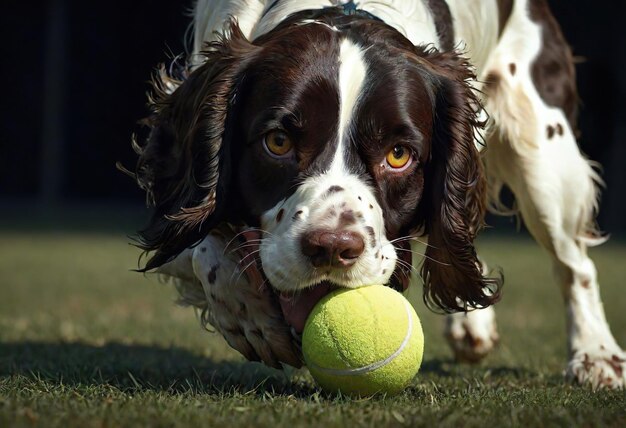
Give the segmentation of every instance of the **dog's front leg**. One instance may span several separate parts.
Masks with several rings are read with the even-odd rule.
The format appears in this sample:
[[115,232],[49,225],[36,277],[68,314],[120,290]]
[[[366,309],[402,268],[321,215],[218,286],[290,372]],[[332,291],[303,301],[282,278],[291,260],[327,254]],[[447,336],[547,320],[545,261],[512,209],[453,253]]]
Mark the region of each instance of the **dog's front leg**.
[[203,326],[210,325],[223,336],[230,345],[251,361],[260,361],[272,367],[281,368],[281,362],[297,367],[302,365],[300,353],[295,345],[289,327],[285,322],[277,298],[266,283],[256,266],[255,249],[259,243],[244,238],[245,234],[236,235],[230,228],[223,227],[213,231],[196,246],[186,250],[171,262],[159,268],[159,273],[174,277],[174,284],[180,294],[180,303],[198,308]]

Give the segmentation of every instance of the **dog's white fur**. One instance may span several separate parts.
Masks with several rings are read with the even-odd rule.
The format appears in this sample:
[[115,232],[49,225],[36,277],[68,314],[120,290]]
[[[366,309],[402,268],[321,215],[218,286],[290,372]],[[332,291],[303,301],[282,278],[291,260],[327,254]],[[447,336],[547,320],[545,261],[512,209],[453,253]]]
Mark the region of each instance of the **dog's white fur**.
[[[534,86],[530,72],[532,63],[541,49],[541,28],[528,17],[528,0],[518,0],[500,38],[498,34],[498,16],[496,0],[447,0],[454,20],[458,44],[472,60],[479,78],[474,84],[478,89],[488,75],[499,75],[498,86],[482,101],[491,118],[485,155],[493,205],[502,209],[498,197],[503,184],[514,192],[520,213],[534,238],[552,256],[555,272],[567,306],[569,361],[566,372],[569,377],[594,386],[624,387],[626,383],[626,355],[613,338],[603,311],[594,264],[587,255],[587,246],[601,243],[594,229],[593,219],[597,206],[599,177],[579,150],[573,133],[563,112],[545,104]],[[262,227],[270,233],[261,246],[261,259],[282,261],[264,264],[266,274],[274,287],[282,291],[305,287],[326,278],[347,286],[386,282],[397,260],[394,249],[385,239],[381,211],[370,189],[358,180],[342,173],[340,150],[331,169],[324,175],[308,179],[293,196],[281,202],[263,216]],[[238,349],[252,346],[264,361],[273,361],[269,344],[248,332],[258,328],[264,308],[251,302],[245,320],[238,319],[227,307],[236,289],[229,285],[241,269],[219,245],[226,245],[210,235],[201,245],[180,255],[175,261],[161,268],[162,272],[177,277],[183,301],[205,310],[206,318]],[[293,270],[304,269],[297,238],[307,225],[317,222],[332,209],[340,211],[343,203],[361,210],[366,217],[366,223],[375,229],[383,258],[379,259],[368,253],[350,273],[316,272],[297,272],[299,277],[310,278],[303,284],[292,284]],[[205,40],[214,40],[229,17],[235,17],[246,36],[251,39],[269,31],[291,13],[344,3],[330,0],[283,0],[265,15],[273,0],[198,0],[195,10],[194,53],[199,53]],[[358,7],[375,15],[394,27],[415,44],[438,44],[435,26],[422,0],[365,0],[357,2]],[[493,309],[488,309],[450,316],[446,325],[446,335],[458,356],[477,359],[487,353],[498,339]],[[349,74],[349,84],[342,85],[342,124],[348,123],[354,104],[358,102],[359,78],[366,71],[358,48],[347,41],[342,50],[342,72]],[[348,186],[350,191],[320,199],[325,189],[333,185]],[[220,266],[216,284],[207,284],[207,272],[216,265]],[[551,139],[546,136],[548,125],[563,130]],[[300,215],[299,221],[276,221],[280,209],[287,220]],[[237,336],[235,325],[242,326],[243,335]],[[201,247],[215,248],[210,253],[198,251]],[[347,200],[355,195],[361,196],[361,200]],[[516,73],[511,72],[510,64],[515,64]],[[337,221],[327,216],[326,222]]]
[[[328,173],[307,179],[290,198],[267,212],[262,218],[262,227],[266,234],[261,244],[260,254],[265,274],[274,288],[281,291],[295,291],[328,280],[348,288],[354,288],[365,285],[387,283],[395,267],[397,256],[394,248],[385,237],[382,211],[369,187],[353,176],[331,169]],[[348,231],[353,230],[365,237],[369,236],[364,228],[368,226],[373,228],[378,239],[376,247],[365,246],[365,250],[351,269],[314,268],[300,252],[300,235],[314,227],[335,230],[342,213],[348,210],[352,211],[357,217],[362,215],[364,222],[344,227]],[[332,186],[341,186],[345,191],[324,196],[325,191]],[[283,221],[277,223],[276,218],[280,210],[284,210]],[[300,283],[294,283],[293,278],[304,278]]]

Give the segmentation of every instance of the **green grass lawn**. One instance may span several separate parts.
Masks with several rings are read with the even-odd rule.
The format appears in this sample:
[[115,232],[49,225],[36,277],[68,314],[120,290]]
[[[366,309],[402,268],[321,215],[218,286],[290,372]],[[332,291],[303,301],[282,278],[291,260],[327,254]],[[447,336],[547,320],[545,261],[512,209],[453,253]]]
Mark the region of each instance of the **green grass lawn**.
[[[306,370],[277,371],[243,360],[219,335],[201,330],[192,310],[174,305],[174,290],[151,277],[131,272],[137,265],[138,252],[121,233],[2,232],[0,239],[0,426],[118,426],[122,425],[285,426],[487,426],[520,425],[543,426],[626,426],[626,393],[606,390],[594,393],[590,389],[565,384],[562,377],[566,357],[564,312],[560,295],[551,278],[549,259],[528,239],[495,238],[482,240],[479,253],[491,264],[504,268],[506,282],[503,301],[496,307],[502,343],[480,366],[455,365],[442,335],[443,317],[428,312],[421,302],[420,289],[411,290],[410,296],[424,325],[426,345],[423,368],[407,391],[398,397],[356,400],[320,394]],[[598,266],[607,316],[618,341],[626,346],[626,245],[613,242],[591,252]]]

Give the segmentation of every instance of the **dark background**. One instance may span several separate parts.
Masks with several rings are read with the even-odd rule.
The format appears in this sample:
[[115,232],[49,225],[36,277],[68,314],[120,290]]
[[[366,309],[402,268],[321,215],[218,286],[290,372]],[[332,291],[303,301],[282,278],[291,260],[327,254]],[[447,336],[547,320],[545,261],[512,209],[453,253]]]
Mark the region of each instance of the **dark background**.
[[[12,209],[27,206],[41,213],[58,206],[96,205],[141,207],[144,197],[131,180],[115,169],[116,160],[134,169],[135,156],[130,147],[131,134],[140,129],[136,122],[147,114],[145,93],[149,89],[148,80],[156,65],[184,51],[184,36],[190,20],[187,14],[191,1],[154,0],[100,1],[57,0],[41,1],[4,0],[0,17],[1,51],[0,177],[0,217]],[[626,176],[624,169],[626,162],[626,79],[622,70],[626,70],[626,1],[554,0],[549,3],[579,61],[577,68],[581,102],[581,147],[588,156],[604,166],[603,176],[607,184],[602,200],[599,221],[602,229],[615,234],[625,233],[626,202],[622,197]]]

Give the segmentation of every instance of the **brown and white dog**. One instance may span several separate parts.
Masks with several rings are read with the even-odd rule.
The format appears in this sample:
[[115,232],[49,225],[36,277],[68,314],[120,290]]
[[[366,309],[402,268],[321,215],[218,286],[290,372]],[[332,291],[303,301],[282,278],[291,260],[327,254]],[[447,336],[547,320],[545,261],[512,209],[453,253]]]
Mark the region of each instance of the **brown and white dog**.
[[492,304],[500,298],[501,277],[490,276],[477,257],[473,242],[482,225],[487,198],[495,210],[504,210],[498,199],[503,185],[515,194],[516,205],[533,237],[551,255],[565,301],[568,320],[569,378],[598,387],[625,387],[626,357],[611,334],[600,300],[595,268],[585,249],[602,242],[594,223],[600,179],[576,145],[577,98],[571,52],[544,0],[198,0],[194,12],[194,47],[184,71],[175,76],[162,71],[155,82],[154,114],[148,121],[152,129],[148,140],[135,146],[140,156],[135,177],[156,209],[148,227],[140,233],[142,246],[152,254],[145,268],[173,277],[183,302],[201,309],[203,322],[212,324],[242,355],[279,368],[281,363],[301,366],[297,338],[308,312],[319,298],[334,288],[383,283],[404,291],[419,261],[411,245],[422,236],[428,241],[421,267],[425,302],[449,313],[446,334],[458,358],[478,361],[498,341]]

